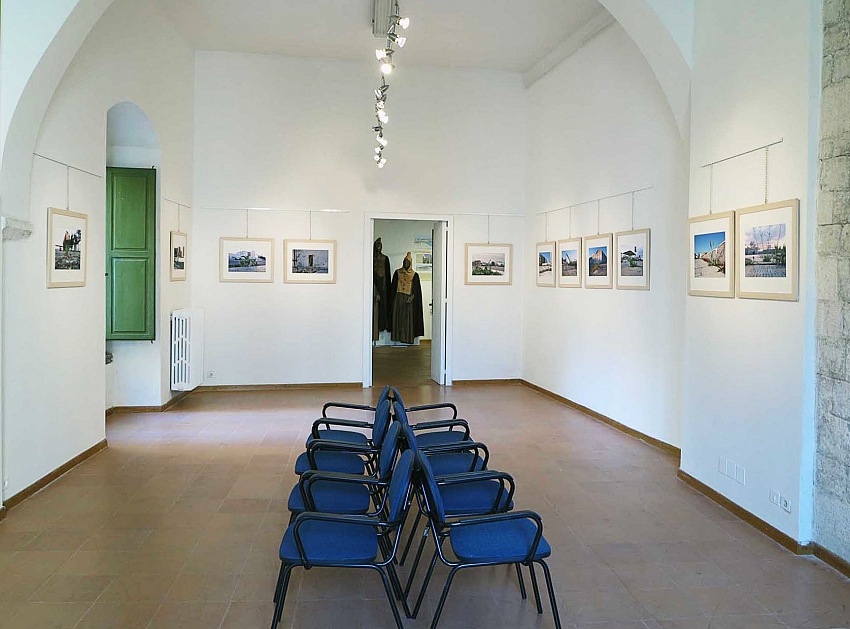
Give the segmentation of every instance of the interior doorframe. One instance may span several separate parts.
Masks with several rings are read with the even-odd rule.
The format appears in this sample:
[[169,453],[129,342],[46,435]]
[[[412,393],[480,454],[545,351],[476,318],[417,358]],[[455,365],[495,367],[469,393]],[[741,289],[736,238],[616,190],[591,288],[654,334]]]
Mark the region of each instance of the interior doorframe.
[[379,212],[371,213],[367,212],[364,215],[364,250],[363,313],[363,344],[362,348],[363,378],[362,376],[363,388],[371,388],[373,381],[372,341],[372,317],[373,285],[368,280],[368,271],[373,267],[374,221],[382,219],[387,220],[412,220],[430,222],[445,222],[447,230],[446,268],[444,268],[446,312],[445,336],[442,340],[445,350],[445,386],[452,386],[452,381],[453,293],[454,245],[453,216],[448,214],[395,213]]

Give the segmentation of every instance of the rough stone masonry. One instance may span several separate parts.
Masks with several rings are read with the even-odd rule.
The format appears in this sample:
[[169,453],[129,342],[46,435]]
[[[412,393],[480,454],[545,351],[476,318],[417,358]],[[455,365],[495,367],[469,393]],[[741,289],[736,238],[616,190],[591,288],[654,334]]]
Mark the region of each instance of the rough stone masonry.
[[818,205],[817,281],[817,455],[815,517],[816,542],[850,562],[850,369],[850,213],[850,0],[825,0],[820,153],[820,191]]

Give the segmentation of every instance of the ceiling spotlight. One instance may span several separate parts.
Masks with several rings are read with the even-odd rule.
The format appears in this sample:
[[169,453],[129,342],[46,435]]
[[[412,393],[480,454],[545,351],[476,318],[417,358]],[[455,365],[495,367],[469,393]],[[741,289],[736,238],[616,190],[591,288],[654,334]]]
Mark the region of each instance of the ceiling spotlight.
[[399,26],[405,30],[409,27],[410,23],[410,17],[402,17],[398,15],[393,15],[390,19],[394,20],[395,24]]
[[389,48],[382,49],[376,49],[375,54],[376,58],[380,61],[385,59],[390,60],[392,56],[393,50]]
[[377,117],[380,121],[383,124],[387,124],[389,119],[387,113],[383,110],[379,110],[377,113]]
[[387,139],[381,134],[380,134],[376,136],[376,137],[378,144],[382,147],[386,147],[388,143]]
[[382,158],[383,157],[379,154],[375,154],[374,156],[374,160],[377,162],[381,162],[380,161]]
[[374,93],[377,99],[382,100],[386,100],[386,94],[390,86],[385,84],[380,87],[374,90]]
[[388,41],[389,40],[392,42],[397,44],[400,48],[403,48],[406,42],[406,37],[399,36],[392,32],[387,34]]
[[377,133],[382,135],[383,127],[380,125],[376,125],[371,129]]
[[395,67],[389,60],[386,62],[381,64],[381,68],[380,66],[381,71],[384,75],[388,75],[392,73]]
[[386,158],[381,158],[377,163],[378,168],[380,168],[382,169],[386,163]]
[[385,109],[385,101],[383,100],[378,100],[376,103],[376,110],[381,110]]
[[378,146],[380,147],[375,147],[374,152],[378,155],[380,155],[383,149],[383,147],[382,147]]

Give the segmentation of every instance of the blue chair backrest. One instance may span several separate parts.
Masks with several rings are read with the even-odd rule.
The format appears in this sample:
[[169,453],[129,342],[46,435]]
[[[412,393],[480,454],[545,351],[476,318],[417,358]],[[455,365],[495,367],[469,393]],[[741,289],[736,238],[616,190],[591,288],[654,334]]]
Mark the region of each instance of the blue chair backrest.
[[374,418],[372,432],[372,438],[373,444],[377,447],[381,447],[386,433],[390,418],[390,407],[389,400],[385,400],[377,405]]
[[405,425],[409,425],[408,418],[405,409],[402,402],[394,401],[393,406],[395,419]]
[[400,425],[405,440],[409,449],[416,451],[418,450],[418,445],[417,440],[413,431],[409,424],[398,420],[395,424]]
[[388,495],[388,505],[389,509],[388,518],[390,522],[396,522],[400,521],[406,506],[406,500],[411,480],[413,465],[413,452],[410,450],[405,450],[401,455],[393,473],[393,477],[390,483]]
[[393,463],[398,449],[398,439],[401,426],[398,422],[393,422],[387,431],[379,455],[379,478],[382,479],[388,478],[391,472]]
[[402,398],[398,390],[394,385],[392,388],[392,391],[394,400],[402,405],[402,408],[404,403]]
[[382,390],[380,394],[376,403],[376,407],[380,405],[383,402],[389,399],[390,387],[389,385],[385,385]]
[[441,495],[432,469],[427,457],[423,452],[417,450],[417,464],[422,485],[431,513],[431,517],[437,520],[440,524],[444,523],[446,518],[445,511]]

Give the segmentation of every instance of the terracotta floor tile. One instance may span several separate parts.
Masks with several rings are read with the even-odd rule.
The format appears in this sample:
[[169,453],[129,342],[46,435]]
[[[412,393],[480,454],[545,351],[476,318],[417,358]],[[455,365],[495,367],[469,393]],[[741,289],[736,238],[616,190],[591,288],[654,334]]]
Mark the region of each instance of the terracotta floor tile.
[[53,575],[29,598],[33,602],[61,603],[84,602],[94,602],[112,580],[112,576],[86,575]]

